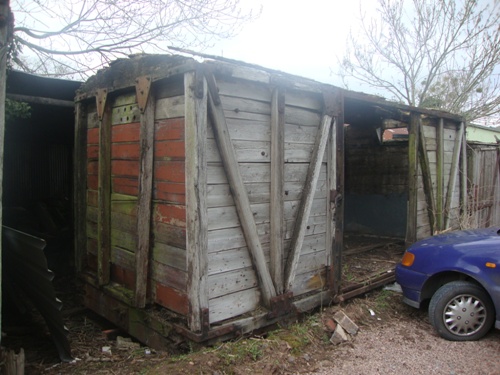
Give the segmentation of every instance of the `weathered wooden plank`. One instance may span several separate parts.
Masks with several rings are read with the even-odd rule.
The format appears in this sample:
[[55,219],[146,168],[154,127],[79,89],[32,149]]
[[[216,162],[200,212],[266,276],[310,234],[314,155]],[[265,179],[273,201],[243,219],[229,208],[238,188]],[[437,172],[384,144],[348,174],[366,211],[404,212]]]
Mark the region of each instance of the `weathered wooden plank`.
[[288,259],[285,272],[285,290],[290,290],[292,286],[295,277],[297,266],[304,237],[307,220],[310,213],[318,178],[320,174],[321,165],[324,155],[332,122],[332,118],[328,115],[324,115],[320,126],[317,131],[316,146],[315,151],[311,157],[310,163],[300,207],[296,221],[296,227],[290,249],[291,256]]
[[271,126],[271,172],[270,195],[270,226],[271,230],[270,237],[270,271],[277,294],[282,294],[283,290],[283,274],[284,270],[283,255],[284,251],[283,244],[284,220],[283,187],[284,189],[284,152],[285,94],[282,89],[277,89],[273,92],[272,101]]
[[323,100],[321,95],[317,93],[308,92],[299,90],[288,89],[285,99],[285,105],[290,106],[304,108],[318,112],[321,112],[323,109]]
[[[238,247],[233,249],[217,251],[210,253],[208,268],[208,274],[209,276],[230,271],[247,268],[252,266],[252,261],[247,247]],[[268,260],[269,252],[269,244],[263,246],[264,253],[266,257],[266,261]]]
[[466,123],[462,122],[460,125],[464,130],[464,134],[462,138],[461,166],[461,173],[460,196],[460,203],[463,216],[468,215],[467,208],[468,207],[467,186],[468,169],[467,162],[467,151],[466,130]]
[[450,222],[450,218],[453,198],[456,191],[456,185],[459,173],[459,168],[460,158],[462,143],[462,138],[464,135],[464,127],[462,122],[459,127],[454,134],[455,138],[454,146],[455,148],[452,159],[448,182],[447,191],[444,208],[445,217],[444,218],[444,224],[443,229],[448,229]]
[[211,299],[241,291],[247,289],[258,287],[258,281],[254,270],[251,266],[247,268],[233,270],[208,276],[208,288],[209,298]]
[[260,84],[259,83],[249,82],[233,79],[230,80],[225,77],[223,78],[221,77],[218,81],[219,94],[225,96],[230,96],[238,98],[257,100],[258,101],[270,102],[272,97],[272,93],[269,86]]
[[409,196],[407,220],[406,240],[406,244],[409,245],[416,241],[417,235],[417,211],[418,173],[419,175],[418,166],[418,159],[419,137],[420,132],[419,127],[420,126],[419,117],[417,113],[412,112],[410,115],[410,121],[408,129],[409,137],[408,143],[409,149],[408,148],[409,187],[408,192]]
[[[112,113],[112,125],[131,123],[139,121],[140,117],[140,112],[138,107],[136,103],[125,104],[123,105],[119,105],[115,102],[113,106]],[[127,96],[135,101],[135,95]],[[122,96],[119,97],[121,100]]]
[[187,262],[186,258],[187,254],[185,249],[155,241],[152,250],[152,257],[153,261],[179,269],[179,270],[187,272]]
[[140,122],[131,123],[116,125],[112,126],[111,131],[111,139],[112,143],[129,142],[139,142],[140,138]]
[[135,253],[135,269],[134,302],[136,307],[141,308],[145,307],[147,296],[148,273],[150,253],[151,227],[151,205],[153,185],[153,163],[155,130],[154,125],[155,119],[154,119],[156,100],[153,92],[150,92],[150,77],[141,77],[137,78],[136,93],[137,100],[141,99],[141,95],[145,96],[145,107],[140,114],[140,145],[139,168],[139,190],[137,206],[137,249]]
[[[211,231],[208,232],[208,250],[209,254],[217,251],[246,247],[247,245],[241,226],[234,228],[227,228]],[[257,226],[257,230],[261,243],[267,243],[270,241],[269,236],[270,231],[269,224],[261,224]]]
[[161,243],[170,245],[185,249],[186,247],[186,228],[153,221],[153,234],[156,242],[161,242]]
[[293,284],[290,289],[293,293],[294,296],[299,296],[302,294],[308,293],[313,291],[317,291],[323,289],[327,286],[326,273],[326,269],[324,268],[321,270],[315,270],[297,275],[295,279]]
[[[217,92],[209,91],[208,97],[209,109],[209,113],[214,129],[226,171],[237,207],[239,216],[248,246],[252,255],[252,259],[256,268],[262,293],[263,301],[265,306],[269,307],[271,298],[277,295],[264,257],[257,230],[244,184],[236,160],[223,110],[221,105],[216,105],[215,102],[220,102]],[[207,78],[214,80],[213,76]]]
[[245,112],[269,115],[271,114],[271,109],[270,102],[265,102],[258,100],[247,99],[221,95],[222,109],[224,111],[241,112]]
[[309,126],[318,127],[322,119],[320,113],[308,110],[302,108],[290,107],[286,107],[285,114],[285,123],[289,125],[297,125],[303,127]]
[[187,292],[186,288],[188,280],[188,274],[185,272],[170,266],[155,262],[151,262],[151,278],[156,281],[164,285],[173,287],[183,292]]
[[98,187],[98,275],[98,285],[105,285],[109,283],[110,277],[110,270],[111,234],[110,222],[111,218],[111,106],[106,104],[106,90],[102,88],[96,98],[98,108],[101,107],[103,112],[99,125],[99,156]]
[[171,97],[166,98],[158,99],[155,107],[155,111],[154,118],[157,120],[173,118],[180,117],[184,117],[185,113],[185,98],[183,94],[179,96]]
[[86,108],[81,102],[75,103],[75,129],[74,133],[73,174],[73,204],[74,208],[73,212],[74,230],[74,247],[75,267],[77,274],[83,270],[83,263],[87,245],[86,244],[87,234],[86,236],[87,206],[88,202],[87,195],[87,150],[88,118],[85,114]]
[[186,220],[187,224],[186,235],[186,255],[188,279],[186,288],[190,307],[189,324],[191,331],[199,331],[203,329],[202,310],[208,308],[208,286],[207,282],[208,266],[207,250],[208,242],[207,226],[208,221],[207,208],[207,192],[206,188],[207,182],[207,148],[206,144],[207,132],[207,85],[204,77],[200,70],[192,73],[186,73],[184,82],[185,92],[185,139],[186,159],[185,163],[186,173]]
[[248,289],[235,293],[209,300],[210,320],[211,324],[244,314],[244,313],[256,310],[258,308],[260,299],[260,293],[258,288],[254,288],[252,289]]

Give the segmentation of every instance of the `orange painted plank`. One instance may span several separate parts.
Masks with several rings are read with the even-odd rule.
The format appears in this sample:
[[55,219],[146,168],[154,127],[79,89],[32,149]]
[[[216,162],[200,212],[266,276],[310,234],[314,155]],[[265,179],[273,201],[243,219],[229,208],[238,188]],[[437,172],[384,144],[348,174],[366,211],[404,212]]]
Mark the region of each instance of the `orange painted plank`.
[[138,178],[132,178],[114,177],[112,180],[112,189],[114,193],[129,195],[138,196]]
[[156,142],[154,148],[154,154],[155,160],[162,159],[166,160],[175,159],[185,159],[185,141],[162,141],[160,142]]
[[186,207],[182,205],[176,205],[161,203],[156,203],[154,209],[154,214],[153,212],[154,221],[181,227],[186,227]]
[[139,162],[137,161],[116,160],[112,160],[111,167],[111,172],[113,176],[128,177],[138,177],[139,173]]
[[87,178],[87,188],[93,190],[97,190],[98,188],[98,176],[96,175],[88,175]]
[[93,129],[88,129],[87,134],[87,144],[94,144],[98,145],[99,143],[99,128],[91,128]]
[[157,182],[154,183],[153,199],[162,200],[174,203],[181,204],[185,204],[186,199],[185,196],[185,184],[181,183]]
[[140,139],[140,123],[127,123],[129,124],[124,124],[112,126],[112,132],[111,141],[112,143],[121,142],[138,142]]
[[189,304],[187,296],[183,293],[173,288],[156,283],[156,302],[164,307],[183,315],[187,315],[189,311]]
[[110,276],[111,280],[128,288],[133,290],[135,283],[135,275],[133,271],[127,270],[117,265],[112,263],[110,269]]
[[98,159],[99,147],[98,145],[88,145],[87,148],[87,158],[90,159]]
[[139,143],[112,143],[111,149],[112,159],[138,160],[140,153],[140,148]]
[[98,169],[99,165],[98,161],[89,161],[87,164],[87,174],[90,175],[98,175]]
[[175,118],[158,121],[155,125],[155,139],[159,141],[166,140],[180,140],[184,141],[185,132],[184,123],[184,118]]
[[154,164],[154,177],[156,181],[164,181],[181,183],[185,183],[185,165],[184,161],[156,161]]

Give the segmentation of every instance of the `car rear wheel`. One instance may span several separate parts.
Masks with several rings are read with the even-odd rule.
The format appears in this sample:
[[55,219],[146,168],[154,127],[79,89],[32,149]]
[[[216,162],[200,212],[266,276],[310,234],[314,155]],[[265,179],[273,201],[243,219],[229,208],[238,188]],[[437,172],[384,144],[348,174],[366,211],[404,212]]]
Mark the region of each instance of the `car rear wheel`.
[[476,340],[484,336],[492,327],[494,320],[494,310],[492,302],[489,296],[482,288],[475,284],[464,281],[454,281],[444,285],[435,293],[430,302],[429,307],[429,318],[431,323],[441,337],[454,341],[465,341]]

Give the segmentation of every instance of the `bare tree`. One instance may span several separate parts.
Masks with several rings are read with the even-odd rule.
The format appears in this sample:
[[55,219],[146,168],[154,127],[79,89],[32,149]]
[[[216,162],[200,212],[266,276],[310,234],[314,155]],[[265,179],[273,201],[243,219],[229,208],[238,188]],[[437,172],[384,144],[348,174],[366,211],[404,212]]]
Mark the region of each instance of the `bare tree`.
[[464,115],[470,120],[500,114],[500,5],[497,1],[461,0],[378,0],[377,17],[369,19],[365,14],[361,14],[361,30],[359,35],[350,32],[347,53],[341,62],[340,74],[345,83],[356,81],[364,83],[374,88],[382,95],[389,94],[390,98],[415,106],[437,108]]
[[60,75],[79,74],[83,77],[111,60],[134,53],[146,52],[155,53],[168,51],[168,45],[202,48],[216,38],[222,38],[234,35],[242,24],[250,20],[255,16],[250,9],[243,12],[239,0],[48,0],[12,0],[11,7],[16,19],[14,31],[14,45],[23,52],[14,56],[14,64],[22,69],[43,74]]

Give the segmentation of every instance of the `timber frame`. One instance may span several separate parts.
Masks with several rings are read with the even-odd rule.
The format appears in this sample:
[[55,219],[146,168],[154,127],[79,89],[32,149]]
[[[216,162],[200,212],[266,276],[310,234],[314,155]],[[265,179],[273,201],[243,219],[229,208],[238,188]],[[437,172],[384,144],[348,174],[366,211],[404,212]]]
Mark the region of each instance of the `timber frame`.
[[[275,71],[229,60],[208,58],[203,62],[180,56],[152,56],[144,55],[118,61],[89,80],[78,93],[76,99],[75,163],[75,263],[86,284],[86,305],[149,345],[166,346],[180,335],[197,342],[207,342],[246,333],[346,296],[341,284],[345,205],[345,123],[356,114],[345,106],[358,102],[380,117],[407,121],[409,131],[408,212],[406,242],[411,243],[425,233],[435,233],[457,223],[461,203],[465,205],[464,180],[464,124],[460,118],[441,112],[420,110]],[[364,291],[385,281],[364,285]],[[350,289],[348,296],[360,293]],[[422,222],[422,209],[427,214]]]

